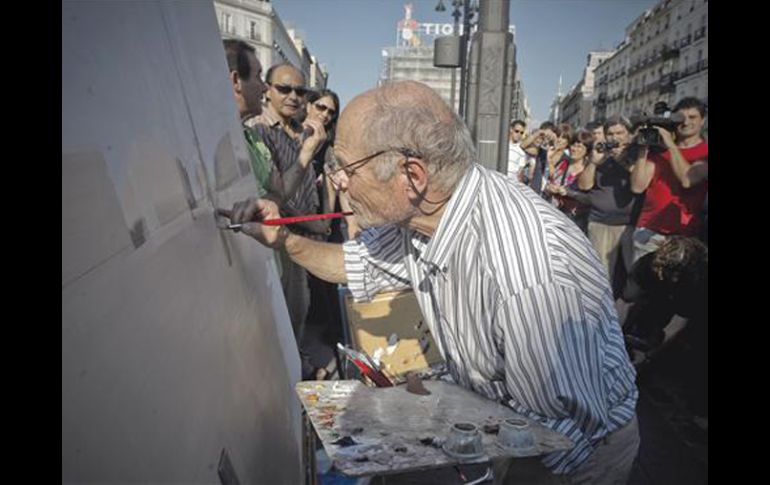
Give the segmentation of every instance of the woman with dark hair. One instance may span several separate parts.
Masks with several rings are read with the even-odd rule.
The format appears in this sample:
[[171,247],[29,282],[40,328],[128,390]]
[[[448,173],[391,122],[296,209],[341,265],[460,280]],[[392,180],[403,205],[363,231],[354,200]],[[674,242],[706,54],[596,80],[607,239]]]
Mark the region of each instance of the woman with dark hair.
[[[313,161],[317,176],[321,199],[324,212],[352,212],[344,193],[338,193],[331,179],[324,173],[324,167],[333,157],[333,149],[336,132],[336,125],[340,112],[339,98],[334,91],[327,89],[309,92],[307,99],[307,118],[312,117],[322,122],[327,133],[326,143],[320,147]],[[331,224],[329,241],[341,243],[347,238],[344,237],[345,231],[351,239],[360,231],[352,215],[345,218],[346,231],[342,230],[341,225],[342,221],[338,219],[329,220]]]
[[324,160],[330,147],[334,144],[336,125],[339,115],[339,100],[338,96],[334,91],[327,89],[322,89],[317,91],[309,91],[307,97],[307,105],[306,109],[308,118],[316,119],[322,123],[327,133],[327,138],[325,143],[319,148],[313,161],[317,176],[321,175],[323,171]]
[[[306,108],[307,118],[314,119],[322,123],[327,134],[326,142],[319,147],[312,161],[317,178],[317,184],[321,206],[321,212],[338,212],[342,203],[343,210],[350,211],[343,202],[341,193],[338,199],[336,190],[324,172],[325,163],[332,158],[336,128],[340,107],[338,95],[330,89],[322,89],[317,91],[308,91]],[[335,342],[342,340],[342,325],[336,284],[329,283],[308,274],[311,300],[308,316],[312,323],[324,329],[324,338],[336,354]],[[331,219],[326,221],[329,225],[327,241],[334,242],[343,242],[344,238],[339,219]],[[313,372],[313,378],[320,380],[329,379],[330,373],[326,367],[316,367]],[[339,357],[336,362],[339,366]]]
[[587,234],[588,216],[590,208],[589,196],[578,189],[578,178],[587,164],[593,147],[594,138],[592,132],[582,130],[569,136],[569,143],[570,157],[563,157],[554,167],[549,178],[549,183],[544,190],[551,195],[556,206],[578,225],[583,232]]

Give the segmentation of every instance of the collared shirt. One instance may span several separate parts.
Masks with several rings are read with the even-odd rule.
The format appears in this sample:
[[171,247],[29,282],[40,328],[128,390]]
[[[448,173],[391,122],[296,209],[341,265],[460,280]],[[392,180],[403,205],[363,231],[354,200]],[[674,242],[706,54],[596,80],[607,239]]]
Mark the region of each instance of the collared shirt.
[[566,435],[576,443],[572,450],[547,454],[542,462],[556,473],[569,473],[586,460],[599,440],[628,423],[634,415],[638,392],[635,383],[635,371],[628,358],[607,277],[597,254],[581,231],[564,215],[519,182],[474,164],[456,188],[432,238],[394,225],[367,231],[343,246],[349,288],[357,302],[367,300],[380,291],[413,288],[424,317],[454,379],[464,387],[509,405],[514,411]]
[[509,142],[507,175],[511,177],[517,178],[518,172],[532,161],[532,157],[522,149],[520,143],[511,143]]
[[270,186],[270,177],[273,166],[269,150],[254,131],[244,124],[243,130],[252,168],[257,184],[257,195],[261,197],[268,193]]
[[271,113],[269,109],[265,109],[261,115],[253,117],[245,121],[245,124],[253,129],[266,145],[272,155],[273,162],[283,177],[283,187],[288,188],[295,184],[287,177],[300,176],[296,192],[280,207],[285,216],[317,214],[320,204],[315,184],[315,172],[309,165],[307,170],[297,171],[300,146],[297,140],[289,136],[283,128],[279,119]]

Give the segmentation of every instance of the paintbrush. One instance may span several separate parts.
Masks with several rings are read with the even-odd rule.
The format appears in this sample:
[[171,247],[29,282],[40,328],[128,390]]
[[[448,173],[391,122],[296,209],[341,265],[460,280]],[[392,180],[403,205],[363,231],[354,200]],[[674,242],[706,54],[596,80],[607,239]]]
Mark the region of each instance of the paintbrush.
[[344,356],[348,358],[361,372],[379,387],[390,387],[394,385],[386,375],[382,371],[377,369],[365,353],[356,351],[339,343],[337,345],[338,350],[342,352]]
[[[264,225],[273,226],[290,224],[302,222],[327,219],[340,218],[354,214],[351,212],[338,212],[336,213],[331,213],[310,215],[286,217],[274,219],[269,219],[261,221],[255,221]],[[223,229],[238,230],[242,229],[242,224],[231,224],[219,228]],[[224,215],[224,211],[220,210],[220,214]]]

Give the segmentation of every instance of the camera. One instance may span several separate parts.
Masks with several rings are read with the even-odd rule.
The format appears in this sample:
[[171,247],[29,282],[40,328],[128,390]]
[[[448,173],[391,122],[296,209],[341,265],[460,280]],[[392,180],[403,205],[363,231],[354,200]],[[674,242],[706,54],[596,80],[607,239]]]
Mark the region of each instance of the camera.
[[666,102],[659,102],[655,104],[653,115],[649,117],[645,112],[644,114],[630,117],[632,125],[640,127],[636,136],[633,141],[633,144],[650,147],[663,147],[663,142],[658,132],[654,127],[661,127],[670,132],[675,132],[678,126],[684,122],[684,117],[678,113],[672,113]]
[[599,142],[594,144],[593,149],[599,153],[607,152],[619,146],[619,142],[615,141],[607,141],[605,142]]

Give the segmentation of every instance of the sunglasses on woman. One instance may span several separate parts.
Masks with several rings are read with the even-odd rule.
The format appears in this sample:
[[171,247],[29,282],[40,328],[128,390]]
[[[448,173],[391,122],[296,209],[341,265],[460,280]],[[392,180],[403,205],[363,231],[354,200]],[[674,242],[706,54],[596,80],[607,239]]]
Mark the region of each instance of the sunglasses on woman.
[[314,104],[315,109],[322,113],[324,112],[328,112],[330,116],[334,116],[336,112],[336,110],[329,107],[321,103],[318,103]]

